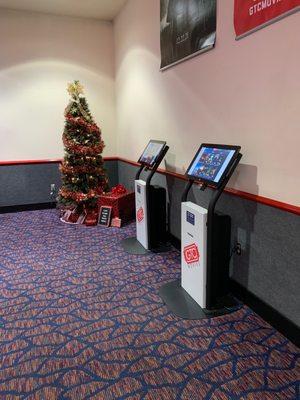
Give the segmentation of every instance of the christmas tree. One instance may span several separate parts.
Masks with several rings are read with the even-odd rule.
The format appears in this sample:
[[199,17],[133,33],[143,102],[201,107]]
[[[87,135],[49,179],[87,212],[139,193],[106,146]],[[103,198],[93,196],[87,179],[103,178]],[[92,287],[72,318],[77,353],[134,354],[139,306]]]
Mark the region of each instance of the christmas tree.
[[65,110],[65,126],[63,134],[63,141],[65,149],[65,155],[61,166],[62,180],[62,186],[59,193],[58,200],[59,208],[76,210],[78,214],[95,210],[96,209],[98,196],[108,189],[108,181],[106,173],[103,167],[102,151],[104,147],[104,143],[101,137],[101,131],[95,123],[92,117],[86,100],[83,93],[83,86],[77,81],[73,81],[75,82],[68,85],[68,92],[71,98],[69,104]]

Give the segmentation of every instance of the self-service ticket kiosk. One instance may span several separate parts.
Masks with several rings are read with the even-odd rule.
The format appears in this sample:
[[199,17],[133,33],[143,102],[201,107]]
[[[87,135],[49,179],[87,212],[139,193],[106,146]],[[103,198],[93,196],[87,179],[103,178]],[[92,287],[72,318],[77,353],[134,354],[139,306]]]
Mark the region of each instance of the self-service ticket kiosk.
[[[135,184],[136,221],[136,237],[132,238],[128,238],[122,241],[122,245],[125,251],[131,254],[146,254],[150,251],[158,251],[161,246],[166,242],[166,191],[164,188],[155,185],[151,185],[152,178],[157,169],[167,152],[169,148],[164,141],[151,140],[146,147],[138,161],[141,165],[136,175]],[[141,173],[149,171],[145,180],[140,179]]]
[[[182,197],[181,218],[181,281],[170,282],[160,288],[160,295],[170,310],[182,318],[193,319],[199,319],[213,317],[231,312],[239,308],[239,304],[229,293],[230,236],[231,228],[231,220],[229,216],[221,214],[215,212],[215,206],[227,183],[242,157],[239,146],[235,146],[211,144],[202,144],[195,156],[186,173],[188,181]],[[201,185],[201,190],[205,190],[209,186],[215,189],[211,198],[207,209],[187,200],[189,192],[195,182]]]

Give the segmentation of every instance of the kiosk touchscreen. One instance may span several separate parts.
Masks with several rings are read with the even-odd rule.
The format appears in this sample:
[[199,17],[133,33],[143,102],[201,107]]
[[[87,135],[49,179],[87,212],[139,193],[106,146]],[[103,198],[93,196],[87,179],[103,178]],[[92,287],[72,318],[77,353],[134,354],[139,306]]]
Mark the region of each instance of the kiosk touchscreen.
[[[158,251],[159,246],[163,244],[166,239],[166,190],[162,187],[151,185],[151,180],[159,165],[163,159],[169,148],[164,141],[150,140],[138,161],[141,165],[135,180],[136,225],[136,238],[130,238],[123,241],[123,247],[128,253],[135,254],[146,254],[149,250]],[[144,171],[150,170],[145,180],[139,178],[144,169]]]
[[[242,157],[239,146],[235,146],[212,144],[202,144],[187,170],[186,175],[189,179],[182,197],[181,218],[181,282],[172,282],[163,286],[160,290],[161,297],[173,312],[185,318],[205,318],[229,312],[229,308],[223,305],[228,300],[224,300],[229,293],[229,268],[231,220],[229,216],[215,213],[215,205],[233,172]],[[195,181],[201,184],[201,189],[205,190],[208,185],[214,189],[208,209],[187,200],[188,194]]]
[[227,171],[229,170],[232,163],[240,149],[240,146],[228,146],[222,145],[202,144],[195,156],[187,171],[186,175],[192,179],[201,181],[217,187],[221,184],[223,179],[226,175]]
[[162,151],[166,145],[166,142],[162,141],[151,140],[146,147],[138,161],[141,164],[143,164],[151,168],[152,167],[154,166],[155,162],[158,158]]

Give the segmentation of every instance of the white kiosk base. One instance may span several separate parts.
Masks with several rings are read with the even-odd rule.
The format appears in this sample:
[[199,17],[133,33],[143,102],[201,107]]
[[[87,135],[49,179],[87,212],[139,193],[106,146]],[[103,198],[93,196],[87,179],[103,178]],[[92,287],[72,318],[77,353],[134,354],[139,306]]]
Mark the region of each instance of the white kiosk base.
[[226,314],[235,311],[241,307],[232,296],[222,299],[223,302],[220,308],[212,309],[207,309],[208,302],[207,299],[207,228],[208,210],[191,202],[183,202],[181,212],[181,236],[182,240],[181,245],[181,280],[170,282],[162,286],[159,290],[160,295],[171,311],[179,317],[189,319],[204,319]]
[[208,211],[204,208],[197,205],[191,202],[182,202],[181,217],[181,236],[182,240],[181,247],[181,286],[197,303],[201,308],[206,308],[206,274],[207,268],[206,264],[207,256],[206,252],[207,246],[207,215]]
[[136,217],[136,236],[134,237],[127,238],[122,241],[122,245],[125,251],[130,254],[141,255],[145,255],[149,254],[149,250],[150,246],[147,226],[148,228],[147,196],[146,192],[147,188],[146,182],[142,180],[135,180],[135,195]]
[[171,310],[180,317],[190,319],[202,319],[207,317],[204,311],[206,307],[206,286],[207,264],[207,218],[208,210],[193,203],[188,201],[182,203],[181,214],[181,280],[170,282],[162,286],[159,291],[162,298]]
[[138,241],[146,250],[149,250],[149,242],[147,226],[148,226],[147,215],[147,205],[146,186],[146,182],[142,180],[135,180],[135,193],[136,215],[136,237]]
[[223,303],[220,308],[212,309],[207,309],[208,304],[207,297],[207,230],[208,210],[191,202],[183,202],[181,212],[181,236],[182,240],[181,245],[181,280],[170,282],[162,286],[159,290],[160,295],[170,310],[179,317],[189,319],[204,319],[226,314],[237,310],[241,306],[231,297],[222,299]]

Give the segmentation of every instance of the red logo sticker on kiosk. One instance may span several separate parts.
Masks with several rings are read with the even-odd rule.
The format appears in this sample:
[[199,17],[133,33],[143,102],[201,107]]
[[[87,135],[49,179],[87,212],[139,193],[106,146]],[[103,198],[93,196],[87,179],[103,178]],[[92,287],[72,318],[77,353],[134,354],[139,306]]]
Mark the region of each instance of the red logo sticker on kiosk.
[[138,222],[141,222],[144,218],[144,212],[142,207],[140,207],[137,212],[137,218]]
[[195,244],[191,244],[193,245],[186,246],[184,249],[184,258],[187,264],[190,264],[198,262],[200,258],[200,256],[197,245]]

